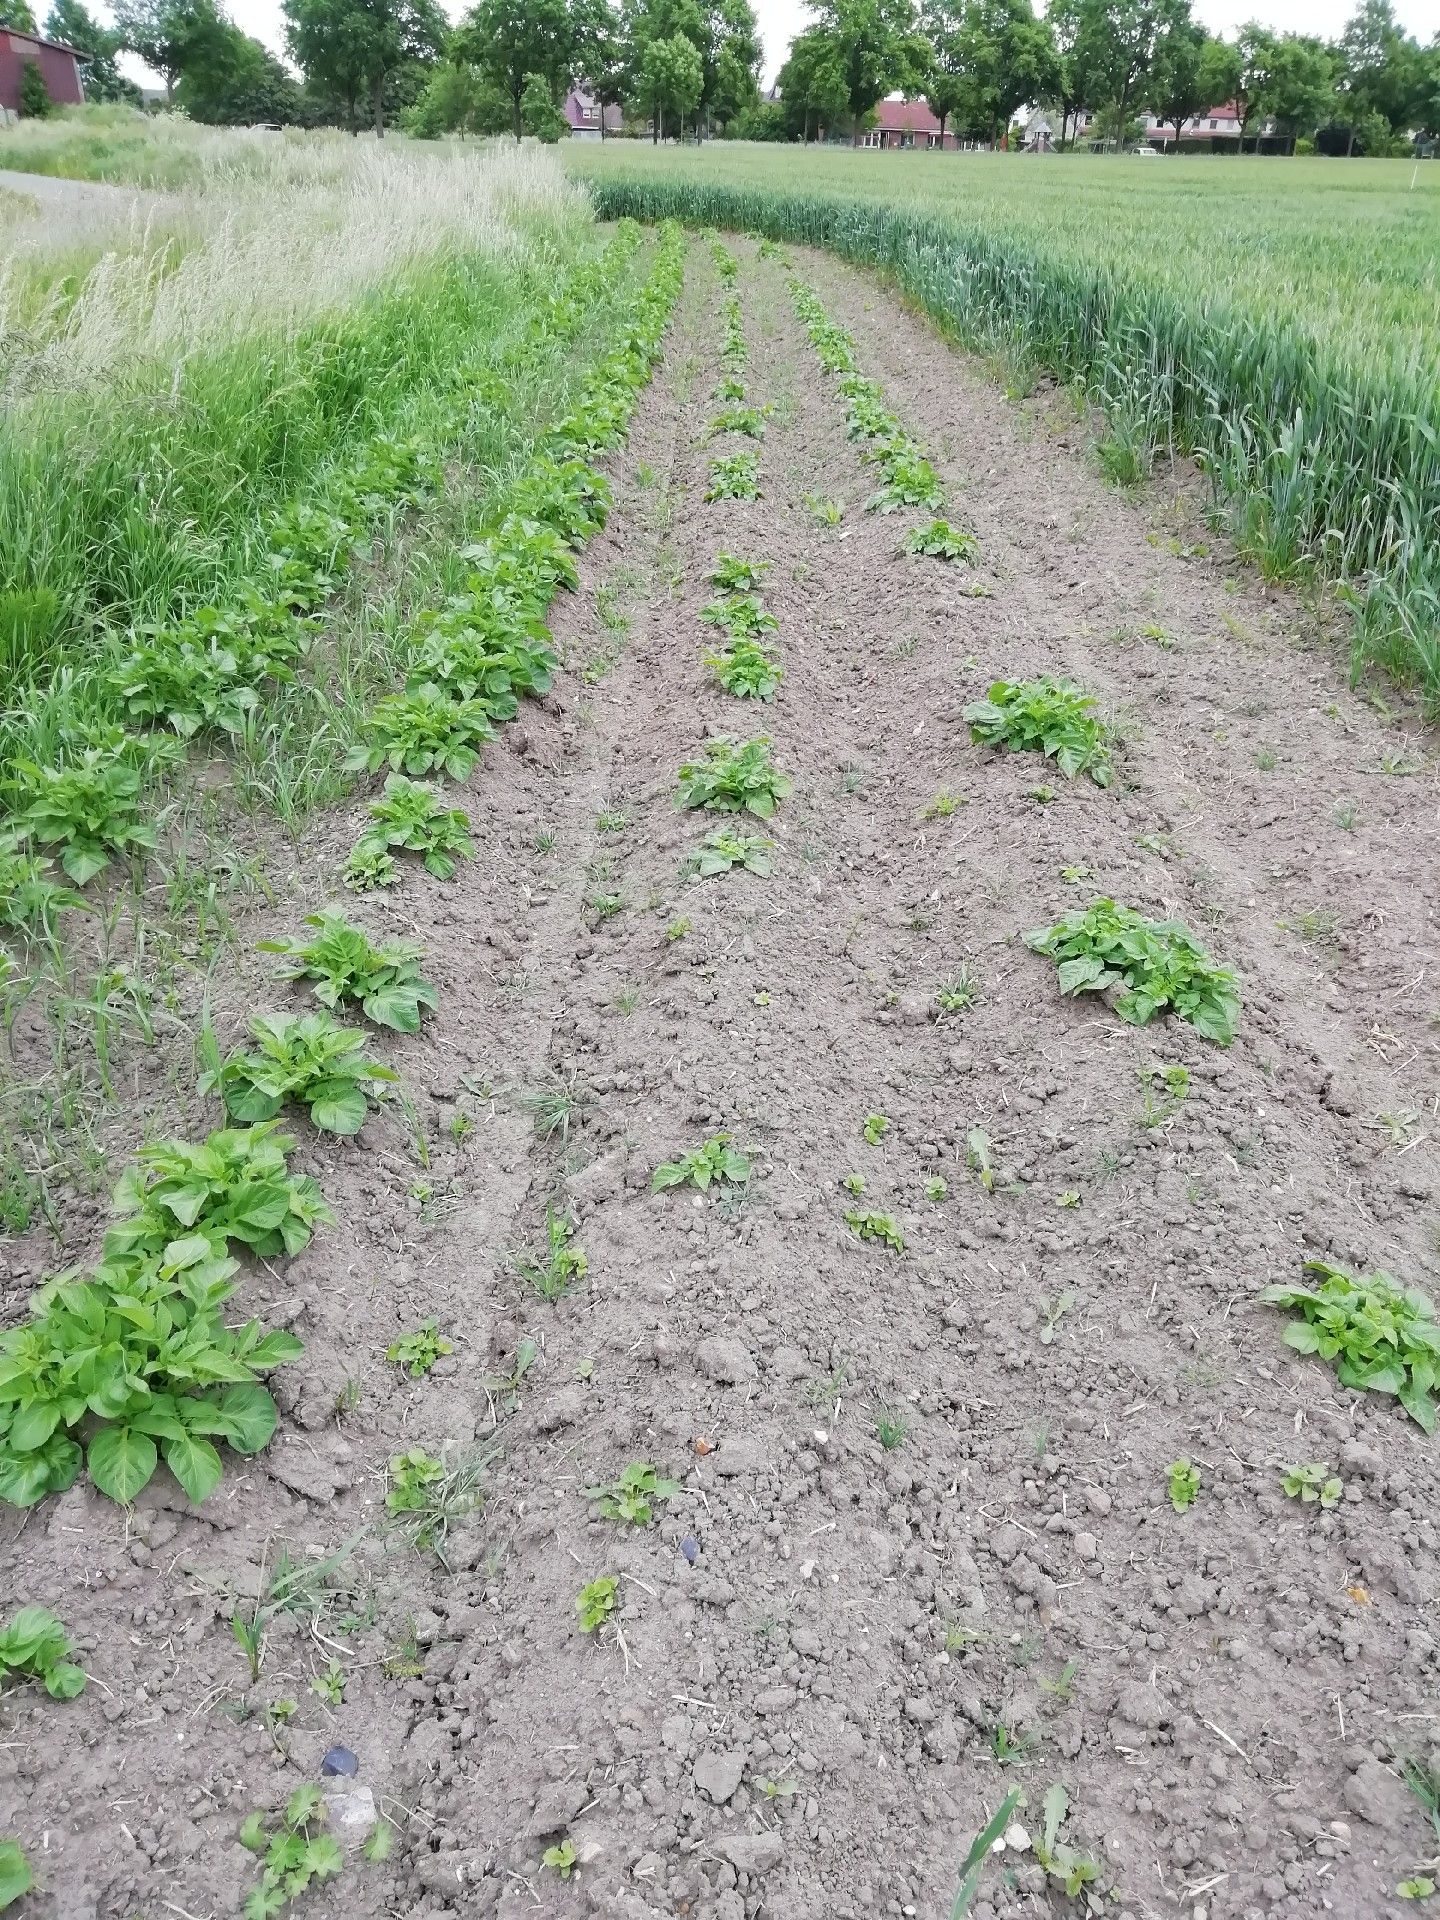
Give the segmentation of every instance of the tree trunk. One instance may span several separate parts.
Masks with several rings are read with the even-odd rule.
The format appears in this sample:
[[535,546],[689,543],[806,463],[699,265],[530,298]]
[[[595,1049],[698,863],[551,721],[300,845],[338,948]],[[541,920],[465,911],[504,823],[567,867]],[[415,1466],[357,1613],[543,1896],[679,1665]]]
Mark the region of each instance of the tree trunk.
[[657,120],[657,113],[652,109],[652,145],[658,144]]
[[1354,144],[1355,140],[1355,130],[1353,124],[1348,128],[1348,134],[1346,152],[1346,157],[1353,157]]
[[663,104],[657,108],[658,136],[658,141],[663,142],[664,137]]
[[383,95],[384,73],[375,75],[372,86],[373,120],[377,139],[384,139],[385,129],[383,107]]
[[523,132],[521,110],[521,96],[519,92],[512,91],[513,127],[515,140],[519,143],[522,139]]

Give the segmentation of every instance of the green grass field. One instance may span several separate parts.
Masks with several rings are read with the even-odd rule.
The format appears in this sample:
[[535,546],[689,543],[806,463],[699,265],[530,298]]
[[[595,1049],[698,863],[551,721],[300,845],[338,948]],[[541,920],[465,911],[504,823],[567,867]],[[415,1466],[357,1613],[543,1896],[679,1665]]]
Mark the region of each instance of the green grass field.
[[966,345],[1078,381],[1111,419],[1110,466],[1123,479],[1172,447],[1200,458],[1229,505],[1237,541],[1274,578],[1306,569],[1341,582],[1358,603],[1356,665],[1376,660],[1440,698],[1440,169],[1432,163],[891,153],[728,144],[678,150],[634,141],[571,147],[567,163],[591,183],[603,212],[678,216],[822,245],[895,274],[907,292]]

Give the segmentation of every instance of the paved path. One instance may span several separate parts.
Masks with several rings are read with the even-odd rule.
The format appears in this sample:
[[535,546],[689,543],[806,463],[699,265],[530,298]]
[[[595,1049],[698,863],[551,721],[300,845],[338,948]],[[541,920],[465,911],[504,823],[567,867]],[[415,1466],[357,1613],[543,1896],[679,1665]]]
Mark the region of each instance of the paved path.
[[147,212],[164,197],[153,190],[0,169],[0,189],[26,196],[37,203],[43,224],[52,233],[66,231],[66,236],[78,240],[91,236],[97,226],[113,227],[117,219],[127,217],[132,210]]

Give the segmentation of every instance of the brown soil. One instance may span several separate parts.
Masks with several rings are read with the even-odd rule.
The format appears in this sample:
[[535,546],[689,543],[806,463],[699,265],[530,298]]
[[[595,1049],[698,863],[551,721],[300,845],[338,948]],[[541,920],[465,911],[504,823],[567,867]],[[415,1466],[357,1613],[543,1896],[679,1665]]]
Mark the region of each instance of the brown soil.
[[[1070,1791],[1069,1838],[1104,1858],[1104,1911],[1231,1917],[1401,1914],[1393,1887],[1439,1846],[1398,1758],[1436,1761],[1437,1443],[1289,1349],[1258,1291],[1317,1252],[1437,1291],[1437,779],[1430,743],[1348,692],[1340,658],[1294,601],[1241,573],[1180,498],[1121,498],[1098,478],[1075,417],[1053,395],[1017,410],[874,283],[821,258],[798,262],[937,463],[983,558],[972,571],[895,557],[903,524],[860,511],[869,484],[772,262],[744,248],[750,399],[773,402],[758,504],[702,503],[717,335],[715,276],[698,247],[666,362],[615,465],[617,510],[556,621],[568,668],[554,696],[506,730],[467,794],[481,854],[451,887],[415,874],[355,917],[424,938],[441,1006],[420,1037],[383,1043],[413,1093],[431,1165],[387,1112],[350,1147],[304,1143],[340,1223],[298,1259],[247,1284],[244,1307],[302,1332],[308,1353],[278,1378],[282,1434],[196,1515],[161,1475],[129,1516],[82,1490],[0,1525],[0,1592],[56,1608],[78,1638],[94,1684],[71,1706],[15,1694],[0,1707],[0,1831],[21,1836],[42,1884],[23,1919],[234,1914],[257,1876],[235,1833],[250,1807],[278,1805],[339,1740],[401,1835],[388,1865],[354,1864],[301,1911],[350,1916],[531,1914],[796,1920],[947,1914],[968,1840],[1014,1786],[1031,1836],[1053,1781]],[[1067,1002],[1017,936],[1096,892],[1188,919],[1244,980],[1240,1037],[1221,1053],[1175,1023],[1136,1033],[1099,1004]],[[1129,722],[1122,780],[1109,792],[971,746],[959,711],[993,676],[1066,671]],[[773,824],[774,876],[677,877],[711,820],[675,809],[675,771],[708,732],[765,732],[796,788]],[[719,549],[767,560],[786,678],[772,709],[741,708],[700,665],[708,568]],[[441,1445],[487,1461],[485,1510],[451,1531],[443,1565],[384,1527],[388,1456]],[[227,1617],[290,1554],[319,1558],[354,1540],[334,1601],[312,1622],[279,1618],[253,1689]],[[513,1269],[564,1182],[590,1272],[557,1307],[536,1300]],[[653,1167],[724,1128],[756,1155],[743,1201],[648,1191]],[[655,1527],[621,1532],[583,1494],[641,1458],[684,1482]],[[1020,1846],[989,1868],[975,1916],[1077,1911]],[[325,894],[355,822],[334,821],[264,935]],[[905,1254],[860,1245],[843,1222],[847,1173],[904,1228]],[[456,1352],[415,1383],[382,1358],[395,1335],[436,1317]],[[1347,1492],[1331,1514],[1282,1496],[1280,1465],[1314,1458],[1339,1470]],[[1192,1091],[1164,1125],[1140,1125],[1142,1067],[1183,1062]],[[619,1622],[592,1640],[576,1630],[575,1594],[601,1573],[621,1576]],[[526,1097],[548,1087],[576,1096],[569,1127],[542,1138]],[[963,962],[980,983],[973,1010],[937,1019],[936,990]],[[1165,1469],[1185,1455],[1203,1475],[1195,1507],[1171,1510]],[[260,966],[223,988],[228,1004],[287,1003]],[[539,1854],[567,1831],[587,1864],[563,1885]],[[995,1142],[995,1193],[965,1163],[975,1125]],[[333,1710],[307,1687],[334,1653],[349,1679]],[[54,1262],[39,1239],[13,1250],[12,1282]],[[848,502],[828,533],[801,503],[809,490]],[[511,1399],[502,1383],[527,1335],[539,1353]],[[300,1711],[273,1740],[260,1710],[281,1697]],[[997,1762],[997,1724],[1025,1751]],[[882,1449],[877,1409],[906,1429]]]

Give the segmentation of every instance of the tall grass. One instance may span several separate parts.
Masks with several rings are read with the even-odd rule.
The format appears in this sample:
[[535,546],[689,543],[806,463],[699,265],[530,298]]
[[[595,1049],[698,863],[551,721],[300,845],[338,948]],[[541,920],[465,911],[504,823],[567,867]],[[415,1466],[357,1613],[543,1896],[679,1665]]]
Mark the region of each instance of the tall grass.
[[[1224,161],[1191,166],[1177,187],[1147,184],[1171,162],[1158,163],[1134,188],[1146,213],[1119,222],[1121,236],[1085,226],[1083,197],[1064,222],[1063,184],[1098,178],[1080,163],[1007,160],[1013,182],[1044,182],[1051,224],[995,194],[978,207],[965,200],[967,157],[943,157],[912,173],[908,156],[859,156],[860,165],[879,163],[856,192],[853,164],[747,150],[717,157],[666,154],[602,159],[591,185],[599,212],[727,226],[829,248],[849,260],[879,268],[965,345],[1030,361],[1078,383],[1107,410],[1124,442],[1149,457],[1171,450],[1198,457],[1231,509],[1239,542],[1274,576],[1305,566],[1342,583],[1357,603],[1355,667],[1377,660],[1440,704],[1440,339],[1433,329],[1436,202],[1432,186],[1399,217],[1411,239],[1386,304],[1372,311],[1360,293],[1362,250],[1322,249],[1336,285],[1324,310],[1302,309],[1293,290],[1301,280],[1246,257],[1244,232],[1233,224]],[[1272,202],[1286,191],[1286,166],[1273,163],[1263,177]],[[1311,207],[1295,223],[1314,234],[1321,216]],[[1285,259],[1304,250],[1292,235],[1274,251]],[[1108,192],[1123,194],[1132,178],[1110,172]],[[1214,238],[1207,262],[1195,250],[1206,226]],[[1238,174],[1248,194],[1261,176]],[[1427,306],[1431,325],[1411,326]]]

